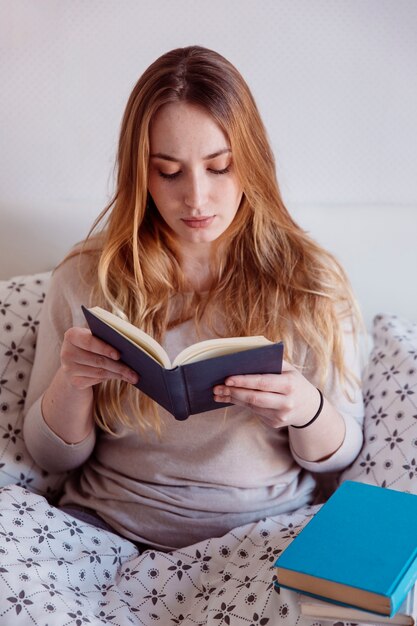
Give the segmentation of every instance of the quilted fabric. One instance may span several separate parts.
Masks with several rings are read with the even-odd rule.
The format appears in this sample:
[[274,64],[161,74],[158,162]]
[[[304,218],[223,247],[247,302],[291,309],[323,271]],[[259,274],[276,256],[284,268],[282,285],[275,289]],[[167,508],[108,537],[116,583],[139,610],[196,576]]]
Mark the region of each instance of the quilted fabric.
[[351,467],[342,473],[341,480],[355,480],[417,494],[417,324],[394,315],[385,314],[374,317],[373,336],[374,344],[363,379],[363,389],[365,406],[364,443],[361,453]]
[[34,357],[39,317],[49,279],[50,272],[32,275],[15,277],[7,281],[0,281],[0,487],[13,483],[28,488],[32,491],[45,494],[52,497],[57,493],[64,479],[64,475],[51,475],[40,468],[29,455],[22,437],[22,416],[28,382]]
[[299,616],[298,594],[275,587],[274,563],[278,555],[309,520],[318,507],[307,507],[290,515],[282,515],[238,528],[221,538],[211,539],[171,553],[148,550],[140,554],[132,543],[113,533],[97,529],[49,505],[45,498],[16,486],[0,489],[0,626],[8,626],[13,623],[43,626],[82,626],[86,624],[100,624],[150,626],[200,625],[263,626],[269,625],[312,626],[319,622]]

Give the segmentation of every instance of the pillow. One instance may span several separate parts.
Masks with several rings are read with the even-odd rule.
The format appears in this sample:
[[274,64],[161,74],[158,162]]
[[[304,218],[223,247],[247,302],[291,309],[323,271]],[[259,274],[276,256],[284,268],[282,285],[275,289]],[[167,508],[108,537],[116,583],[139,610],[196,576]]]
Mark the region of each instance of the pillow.
[[11,484],[16,484],[52,499],[57,495],[66,475],[53,475],[49,474],[36,465],[27,450],[22,437],[22,421],[25,398],[33,361],[41,308],[50,276],[48,272],[26,276],[19,276],[6,281],[0,281],[0,487]]
[[353,480],[417,494],[417,324],[395,315],[383,314],[375,316],[373,323],[373,333],[374,345],[363,378],[363,390],[365,407],[364,442],[360,455],[349,468],[342,473],[340,481]]

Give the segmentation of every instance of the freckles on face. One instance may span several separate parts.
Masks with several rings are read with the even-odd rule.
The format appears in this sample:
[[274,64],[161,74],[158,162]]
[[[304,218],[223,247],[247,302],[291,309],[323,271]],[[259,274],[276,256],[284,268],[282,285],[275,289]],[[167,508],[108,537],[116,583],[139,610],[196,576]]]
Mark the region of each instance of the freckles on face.
[[158,110],[153,119],[150,129],[150,156],[148,189],[161,216],[168,225],[177,239],[190,242],[212,242],[223,233],[234,219],[242,197],[242,191],[234,170],[233,159],[228,138],[214,119],[202,108],[183,102],[166,104]]

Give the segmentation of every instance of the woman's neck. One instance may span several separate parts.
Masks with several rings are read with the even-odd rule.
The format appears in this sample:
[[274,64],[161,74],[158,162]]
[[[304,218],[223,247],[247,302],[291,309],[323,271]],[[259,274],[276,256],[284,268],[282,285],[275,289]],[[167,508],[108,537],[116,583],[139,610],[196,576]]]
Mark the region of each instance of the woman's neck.
[[205,265],[194,264],[187,267],[183,267],[184,274],[186,279],[186,291],[192,291],[201,292],[208,291],[212,284],[213,278],[212,273],[209,266]]
[[199,292],[208,291],[212,285],[213,277],[212,264],[209,255],[205,254],[205,255],[202,254],[198,256],[182,255],[181,261],[181,265],[186,281],[186,290]]

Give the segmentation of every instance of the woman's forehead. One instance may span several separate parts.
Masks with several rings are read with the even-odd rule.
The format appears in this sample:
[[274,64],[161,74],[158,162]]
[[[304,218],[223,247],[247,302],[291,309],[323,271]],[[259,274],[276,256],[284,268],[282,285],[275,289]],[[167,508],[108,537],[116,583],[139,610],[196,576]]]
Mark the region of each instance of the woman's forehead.
[[156,112],[150,127],[150,136],[151,154],[159,153],[170,156],[177,160],[181,160],[186,152],[191,151],[203,159],[231,148],[224,132],[210,114],[201,107],[184,102],[177,102],[164,105]]

